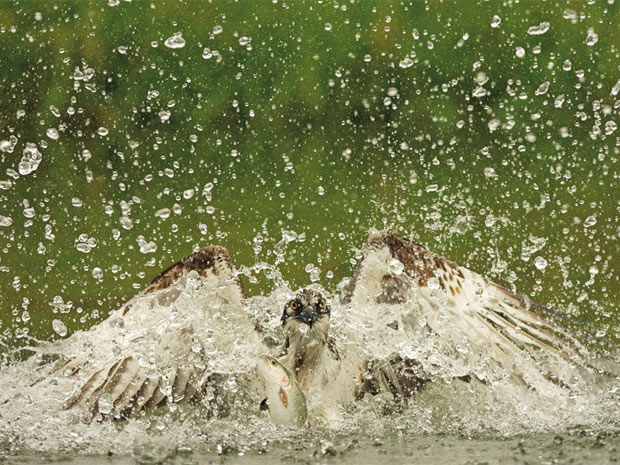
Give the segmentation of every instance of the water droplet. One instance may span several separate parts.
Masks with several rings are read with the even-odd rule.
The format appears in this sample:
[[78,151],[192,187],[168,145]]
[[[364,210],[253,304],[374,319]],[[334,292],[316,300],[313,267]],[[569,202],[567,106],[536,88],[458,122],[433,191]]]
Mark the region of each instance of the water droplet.
[[392,259],[389,264],[388,267],[388,271],[392,274],[397,276],[401,274],[404,270],[404,266],[403,264],[400,260],[396,259]]
[[495,170],[491,167],[487,167],[483,170],[485,177],[490,178],[497,178],[497,175]]
[[475,78],[475,82],[479,85],[477,86],[483,86],[489,79],[486,73],[481,71],[481,72],[478,73]]
[[246,36],[243,36],[239,38],[239,43],[241,46],[245,46],[250,42],[250,38]]
[[11,226],[13,222],[12,218],[5,216],[0,215],[0,227],[6,227]]
[[171,211],[169,208],[163,208],[159,210],[158,209],[155,213],[155,216],[160,218],[162,219],[166,219],[170,217]]
[[414,64],[411,58],[407,57],[405,57],[399,64],[400,68],[401,68],[405,69],[410,67]]
[[205,59],[209,59],[213,57],[213,54],[209,48],[204,48],[202,54],[202,58]]
[[432,278],[428,279],[427,284],[428,288],[432,290],[440,290],[442,287],[440,282],[438,278],[433,276]]
[[24,149],[22,158],[18,166],[19,174],[23,175],[27,175],[36,170],[38,167],[42,159],[42,156],[38,149],[36,145],[32,143],[27,143],[25,149]]
[[516,47],[515,52],[516,56],[519,58],[523,58],[525,55],[525,49],[522,47]]
[[472,96],[475,97],[481,98],[487,95],[487,91],[485,88],[481,87],[478,87],[473,91]]
[[177,32],[172,36],[166,39],[164,43],[165,46],[172,49],[178,49],[183,48],[186,44],[185,40],[183,39],[182,34],[181,32]]
[[142,235],[138,236],[137,240],[139,247],[140,252],[144,254],[151,253],[153,253],[157,251],[157,246],[155,242],[151,241],[147,242],[144,237]]
[[163,110],[159,112],[159,116],[162,123],[163,123],[167,122],[170,118],[171,116],[171,112],[167,110]]
[[494,15],[490,24],[492,28],[496,28],[500,26],[501,22],[501,18],[497,15]]
[[76,245],[76,249],[81,252],[84,253],[89,253],[91,249],[91,248],[87,243],[83,243],[81,242],[77,244]]
[[59,136],[59,133],[57,129],[53,128],[48,128],[46,132],[47,137],[53,140],[58,140]]
[[213,27],[213,34],[216,35],[221,34],[219,33],[223,32],[223,27],[221,25],[217,25]]
[[589,28],[587,32],[586,40],[586,44],[589,46],[593,46],[594,45],[598,42],[599,38],[597,34],[595,32],[593,28]]
[[485,226],[487,227],[491,227],[495,224],[497,220],[496,217],[490,214],[485,217]]
[[549,88],[550,82],[548,81],[544,81],[546,82],[541,83],[535,92],[535,95],[542,95],[546,94]]
[[100,413],[104,415],[108,415],[111,413],[113,405],[113,398],[111,394],[105,393],[99,397],[97,406]]
[[119,5],[120,4],[120,0],[108,0],[108,4],[110,7],[114,7]]
[[565,9],[563,12],[563,17],[564,19],[568,19],[572,21],[575,20],[577,20],[577,12],[571,9]]
[[120,218],[121,227],[122,225],[123,229],[129,230],[132,229],[133,225],[133,221],[128,216],[124,215]]
[[107,128],[103,127],[99,127],[97,130],[97,134],[101,136],[105,136],[108,135],[109,132]]
[[82,200],[76,197],[73,197],[72,200],[72,205],[75,207],[81,207],[83,204]]
[[617,124],[612,119],[605,124],[605,133],[606,135],[610,135],[617,130]]
[[99,280],[103,279],[103,272],[101,268],[99,267],[94,267],[92,270],[92,275],[95,279]]
[[496,119],[491,119],[488,123],[488,127],[491,132],[492,132],[498,129],[501,124],[500,120]]
[[322,196],[323,195],[325,194],[325,190],[323,186],[318,186],[318,194]]
[[530,35],[541,35],[545,33],[549,30],[550,26],[550,22],[542,22],[538,25],[530,27],[527,32]]
[[597,222],[596,216],[592,215],[586,218],[583,224],[584,224],[584,227],[589,227],[594,226]]
[[426,192],[434,192],[438,190],[438,184],[433,184],[426,186]]
[[62,337],[66,336],[68,331],[66,326],[62,321],[55,319],[52,322],[52,327],[55,332],[60,336]]
[[538,270],[543,270],[547,267],[548,263],[546,259],[545,258],[541,256],[537,256],[534,260],[534,264]]
[[309,274],[309,278],[311,282],[317,282],[320,278],[320,269],[313,264],[311,263],[305,266],[305,271]]

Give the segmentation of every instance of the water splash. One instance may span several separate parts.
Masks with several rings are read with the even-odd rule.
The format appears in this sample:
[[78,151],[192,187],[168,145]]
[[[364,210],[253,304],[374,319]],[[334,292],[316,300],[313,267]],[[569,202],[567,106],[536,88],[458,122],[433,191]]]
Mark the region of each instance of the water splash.
[[[294,293],[283,281],[276,265],[259,262],[238,272],[250,277],[262,273],[279,284],[270,295],[250,298],[240,307],[221,299],[222,288],[207,287],[197,275],[189,274],[173,304],[166,304],[167,290],[140,298],[124,318],[118,311],[96,327],[53,343],[41,343],[32,348],[34,355],[26,361],[6,364],[0,372],[0,401],[3,405],[0,433],[3,447],[13,453],[28,451],[81,454],[145,454],[149,451],[173,451],[179,448],[207,453],[256,451],[277,437],[285,443],[337,432],[344,434],[418,434],[513,435],[543,432],[564,432],[579,426],[604,431],[616,428],[620,412],[619,379],[533,352],[500,367],[483,350],[473,351],[471,341],[455,318],[440,308],[429,312],[410,304],[340,305],[337,297],[322,289],[332,305],[332,333],[340,351],[357,350],[376,359],[388,359],[396,355],[417,361],[417,369],[431,381],[405,405],[395,403],[391,396],[366,394],[360,401],[346,407],[336,424],[312,420],[310,430],[277,428],[257,409],[263,394],[252,381],[255,356],[266,349],[255,328],[260,325],[262,334],[275,342],[275,353],[284,338],[280,324],[281,305]],[[150,376],[162,374],[160,361],[175,351],[173,343],[186,333],[191,327],[191,350],[186,362],[200,368],[203,373],[242,373],[227,385],[236,396],[233,407],[225,418],[213,417],[208,394],[194,406],[172,404],[125,422],[84,422],[89,418],[82,409],[62,410],[63,403],[97,369],[120,357],[134,355]],[[65,359],[78,358],[86,362],[76,375],[60,371],[49,376],[51,357]],[[287,245],[299,239],[293,231],[284,231],[276,261],[285,260]],[[610,360],[583,352],[587,366],[618,367]],[[534,365],[546,366],[567,383],[549,382]],[[100,412],[113,411],[112,400],[101,397]],[[63,337],[67,326],[54,319],[54,330]],[[515,369],[528,384],[514,381]],[[440,334],[429,330],[429,324],[442,327]],[[389,264],[395,274],[402,272],[399,264]],[[463,382],[467,374],[476,376]]]
[[172,36],[166,39],[164,43],[165,46],[172,49],[177,49],[185,47],[186,43],[185,39],[182,37],[182,33],[178,32]]

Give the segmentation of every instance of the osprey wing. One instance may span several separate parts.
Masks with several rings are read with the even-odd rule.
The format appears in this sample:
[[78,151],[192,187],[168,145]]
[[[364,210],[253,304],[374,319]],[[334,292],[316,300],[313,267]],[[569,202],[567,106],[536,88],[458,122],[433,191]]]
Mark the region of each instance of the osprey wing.
[[[371,234],[362,249],[362,258],[358,263],[352,280],[343,297],[344,303],[352,306],[352,311],[367,309],[362,316],[375,321],[381,317],[389,318],[384,322],[402,333],[420,334],[409,330],[424,328],[447,359],[460,357],[472,360],[484,360],[487,365],[509,370],[518,378],[522,379],[521,367],[525,364],[542,370],[531,357],[531,353],[549,354],[567,360],[575,344],[565,330],[552,319],[553,312],[523,295],[511,291],[490,281],[484,277],[412,242],[390,231],[382,231]],[[382,360],[368,360],[372,391],[391,391],[401,396],[413,390],[406,385],[419,386],[424,377],[416,359],[399,355],[398,347],[394,347],[395,355]],[[397,316],[382,304],[397,304]],[[462,371],[460,376],[469,377],[472,373]],[[399,340],[395,333],[393,338],[383,340]],[[386,352],[391,346],[386,343]],[[545,371],[544,376],[553,376]]]
[[[80,406],[93,418],[109,417],[126,418],[139,412],[171,402],[178,403],[186,402],[195,397],[206,383],[213,382],[223,386],[225,379],[216,372],[222,366],[204,356],[206,351],[213,354],[225,349],[231,356],[244,351],[236,347],[227,347],[230,331],[254,332],[254,324],[241,305],[246,296],[230,255],[225,248],[218,246],[207,246],[176,263],[159,274],[143,292],[133,298],[99,325],[86,332],[74,334],[74,341],[101,340],[88,357],[71,357],[58,363],[53,371],[78,378],[85,374],[90,375],[65,403],[64,409]],[[216,396],[220,386],[214,386]]]

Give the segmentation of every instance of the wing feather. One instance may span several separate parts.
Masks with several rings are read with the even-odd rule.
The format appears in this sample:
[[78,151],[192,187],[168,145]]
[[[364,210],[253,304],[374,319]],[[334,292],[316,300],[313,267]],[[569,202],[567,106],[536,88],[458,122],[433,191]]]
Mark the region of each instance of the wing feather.
[[162,382],[161,378],[157,378],[157,383],[153,392],[149,398],[141,407],[142,410],[146,410],[158,407],[166,397],[164,393],[161,388],[162,388]]
[[123,393],[115,400],[112,414],[114,418],[128,417],[130,415],[136,399],[137,394],[145,382],[147,378],[143,370],[139,370],[135,375]]
[[110,367],[95,372],[81,388],[65,402],[63,408],[68,409],[81,405],[84,401],[84,400],[89,398],[102,387],[106,380],[109,372],[115,369],[116,363]]
[[132,409],[132,413],[140,411],[151,399],[155,393],[159,385],[159,378],[151,377],[147,378],[138,391],[136,395],[136,402],[134,408]]

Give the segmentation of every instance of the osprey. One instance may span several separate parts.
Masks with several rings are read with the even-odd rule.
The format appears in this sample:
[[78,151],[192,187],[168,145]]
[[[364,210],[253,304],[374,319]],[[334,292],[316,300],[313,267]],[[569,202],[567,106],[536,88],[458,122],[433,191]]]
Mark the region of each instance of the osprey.
[[[143,331],[137,337],[134,332],[121,351],[112,345],[110,353],[97,358],[70,356],[57,363],[54,372],[82,379],[82,383],[64,403],[64,408],[83,407],[92,417],[126,418],[155,407],[206,399],[216,415],[225,415],[232,404],[239,385],[250,385],[257,392],[251,366],[259,355],[271,354],[295,376],[307,399],[309,412],[328,420],[339,417],[339,409],[367,394],[384,393],[400,401],[409,398],[427,382],[442,376],[441,362],[429,362],[402,343],[417,337],[426,337],[456,365],[449,375],[470,382],[490,383],[489,374],[496,370],[520,383],[532,383],[532,377],[524,375],[524,366],[557,383],[559,375],[541,367],[538,359],[568,360],[572,342],[564,329],[552,320],[554,312],[389,230],[371,233],[363,248],[352,279],[343,293],[339,329],[331,329],[331,305],[318,289],[304,288],[285,304],[281,318],[285,341],[278,348],[246,306],[246,295],[228,250],[219,246],[206,246],[160,273],[150,285],[95,328],[70,336],[86,345],[96,330],[121,339],[127,328]],[[183,317],[179,311],[185,301],[204,298],[204,312]],[[369,351],[359,334],[380,337],[379,350]],[[145,341],[154,334],[157,343],[144,347]]]

